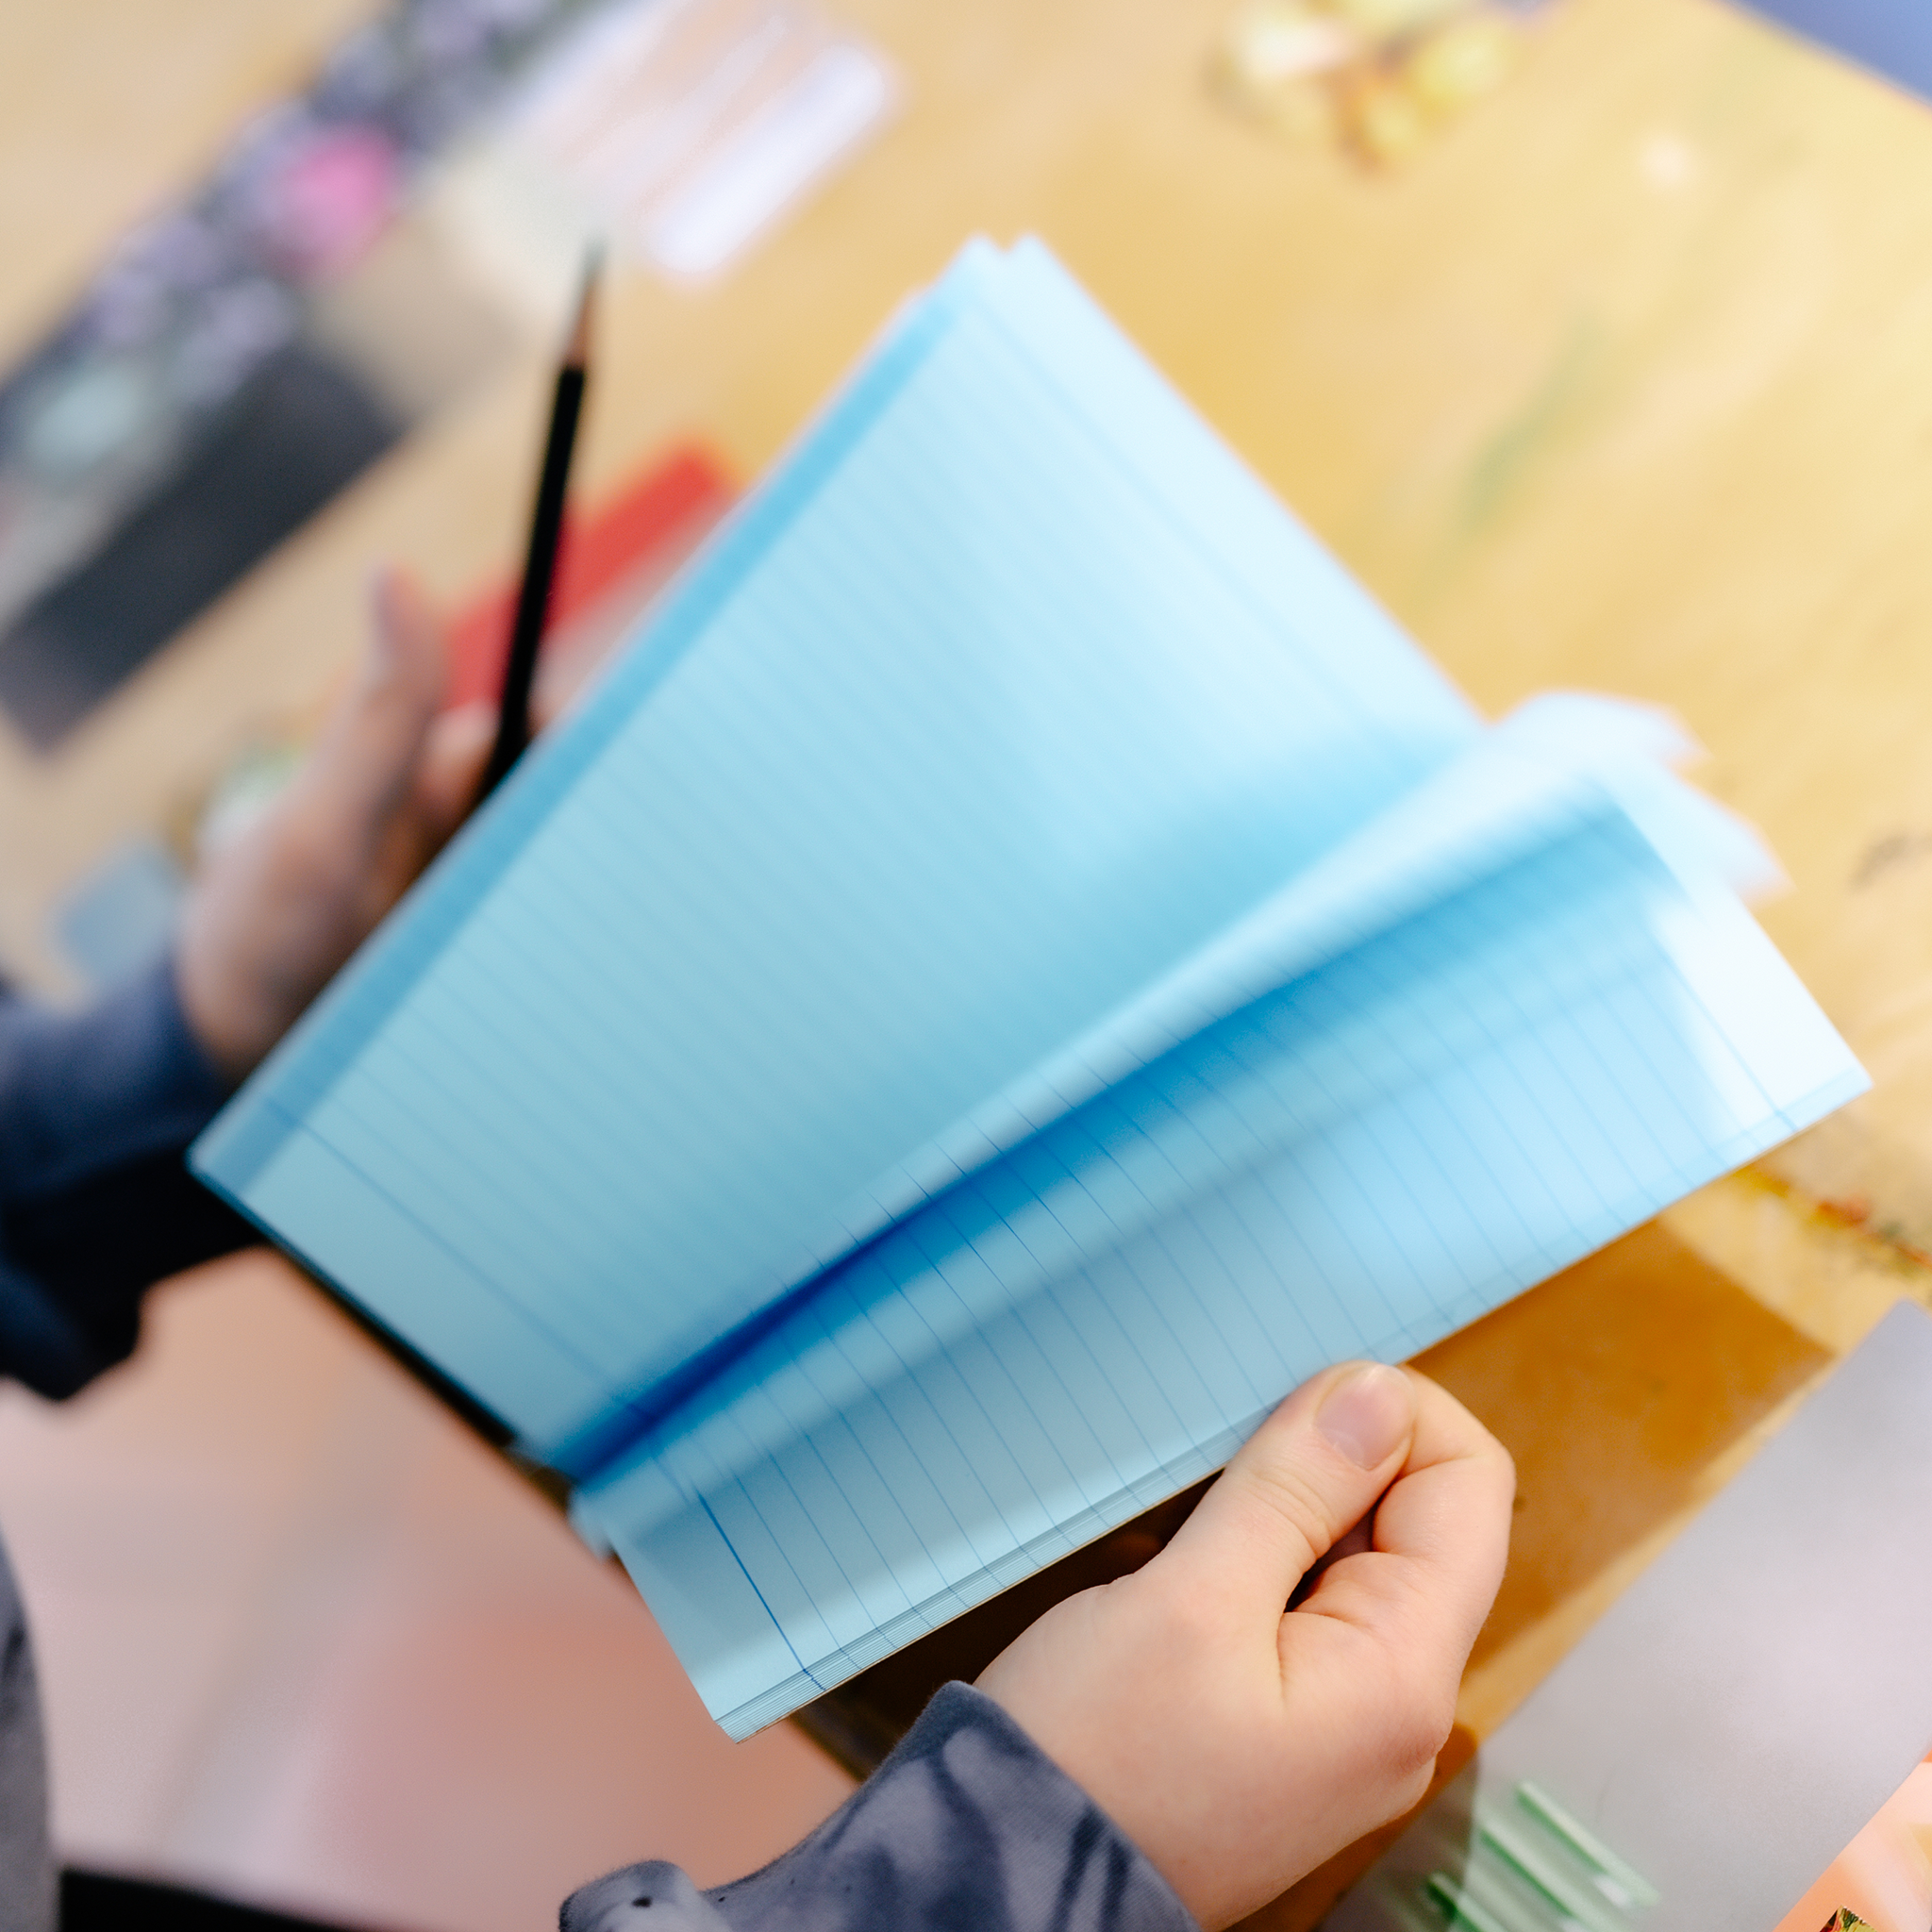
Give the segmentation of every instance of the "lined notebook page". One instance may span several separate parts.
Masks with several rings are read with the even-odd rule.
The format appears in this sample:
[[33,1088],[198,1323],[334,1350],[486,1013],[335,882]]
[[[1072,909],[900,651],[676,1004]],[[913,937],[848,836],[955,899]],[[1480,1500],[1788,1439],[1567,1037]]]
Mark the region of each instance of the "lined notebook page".
[[1792,1132],[1863,1088],[1863,1074],[1736,899],[1680,877],[1620,809],[1578,809],[1569,833],[1216,1025],[973,1176],[835,1272],[827,1288],[617,1472],[580,1496],[580,1507],[620,1552],[719,1722],[740,1736],[1218,1466],[1284,1392],[1335,1358],[1408,1356]]
[[1530,700],[1241,918],[1078,1037],[908,1158],[876,1191],[900,1213],[1208,1024],[1381,931],[1546,846],[1582,815],[1614,808],[1633,816],[1667,860],[1722,892],[1756,893],[1782,882],[1775,862],[1754,831],[1678,779],[1666,767],[1697,750],[1670,715],[1648,707],[1583,693],[1552,693]]
[[207,1139],[200,1167],[332,1281],[553,1457],[697,1350],[889,1217],[878,1177],[1133,993],[1467,743],[1476,728],[1465,705],[1038,249],[1005,258],[979,249],[897,335],[722,541],[581,719],[532,758]]

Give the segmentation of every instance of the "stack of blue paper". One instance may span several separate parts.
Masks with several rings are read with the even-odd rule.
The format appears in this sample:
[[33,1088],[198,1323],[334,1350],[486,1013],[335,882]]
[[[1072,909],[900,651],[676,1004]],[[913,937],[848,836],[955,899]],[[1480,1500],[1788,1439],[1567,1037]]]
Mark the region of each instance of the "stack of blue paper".
[[1288,1389],[1341,1356],[1406,1357],[1815,1119],[1865,1084],[1857,1066],[1738,899],[1769,864],[1751,836],[1669,774],[1675,733],[1652,713],[1581,697],[1542,699],[1491,730],[1194,415],[1038,244],[977,245],[891,327],[845,391],[686,575],[589,703],[519,771],[199,1143],[196,1168],[321,1275],[574,1479],[579,1525],[619,1552],[720,1723],[741,1736],[1215,1468]]

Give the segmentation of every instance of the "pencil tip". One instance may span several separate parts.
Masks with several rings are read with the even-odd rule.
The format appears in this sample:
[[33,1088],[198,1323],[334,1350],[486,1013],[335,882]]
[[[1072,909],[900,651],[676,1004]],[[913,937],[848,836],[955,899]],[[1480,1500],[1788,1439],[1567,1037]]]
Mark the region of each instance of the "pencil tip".
[[587,364],[593,303],[603,266],[604,247],[601,241],[592,241],[586,251],[577,304],[564,359],[567,366],[582,368]]

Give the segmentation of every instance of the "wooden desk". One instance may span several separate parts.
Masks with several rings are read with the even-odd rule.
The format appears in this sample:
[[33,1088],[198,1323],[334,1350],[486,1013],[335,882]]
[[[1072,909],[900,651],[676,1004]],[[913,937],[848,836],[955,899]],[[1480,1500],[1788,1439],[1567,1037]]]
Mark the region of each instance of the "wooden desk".
[[[839,0],[904,65],[909,110],[863,160],[717,290],[693,295],[623,277],[608,312],[581,478],[595,492],[677,434],[695,430],[749,478],[772,458],[907,287],[930,277],[969,232],[1040,231],[1217,425],[1487,708],[1549,686],[1597,686],[1674,706],[1711,750],[1705,782],[1768,832],[1795,882],[1765,922],[1880,1079],[1872,1099],[1760,1172],[1710,1189],[1650,1230],[1438,1350],[1432,1359],[1522,1454],[1528,1481],[1515,1568],[1462,1700],[1469,1732],[1486,1733],[1817,1374],[1902,1292],[1927,1298],[1932,1234],[1932,567],[1922,525],[1932,472],[1932,113],[1708,0],[1562,0],[1513,84],[1403,175],[1378,179],[1336,158],[1289,151],[1215,106],[1203,76],[1226,0]],[[312,697],[358,643],[364,579],[377,558],[401,555],[452,596],[510,563],[544,377],[536,348],[514,371],[400,451],[124,691],[51,761],[0,740],[0,951],[38,979],[59,976],[40,935],[49,896],[119,833],[154,820],[258,720]],[[0,339],[17,342],[137,204],[208,151],[245,101],[283,84],[361,8],[356,0],[248,8],[230,0],[75,1],[54,16],[15,8],[0,60],[0,172],[23,247],[0,293]],[[207,64],[175,112],[96,117],[80,147],[31,111],[36,64],[83,45],[98,99],[147,103],[145,64],[192,25]],[[84,173],[75,204],[45,188],[49,156]]]

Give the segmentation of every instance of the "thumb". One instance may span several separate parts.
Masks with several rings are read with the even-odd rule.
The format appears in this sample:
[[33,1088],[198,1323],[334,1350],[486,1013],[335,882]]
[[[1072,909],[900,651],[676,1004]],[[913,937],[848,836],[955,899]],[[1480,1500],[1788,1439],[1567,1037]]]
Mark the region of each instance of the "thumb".
[[309,809],[325,816],[330,824],[314,828],[341,841],[343,851],[363,847],[381,831],[411,786],[427,734],[441,706],[448,676],[447,652],[440,627],[422,592],[403,575],[391,572],[379,576],[374,591],[374,639],[361,677],[341,704],[322,736],[304,776],[310,794]]
[[1299,1581],[1368,1512],[1403,1468],[1416,1427],[1418,1395],[1407,1373],[1372,1362],[1339,1366],[1307,1384],[1284,1401],[1240,1451],[1158,1561],[1176,1572],[1185,1567],[1241,1599],[1273,1629]]

